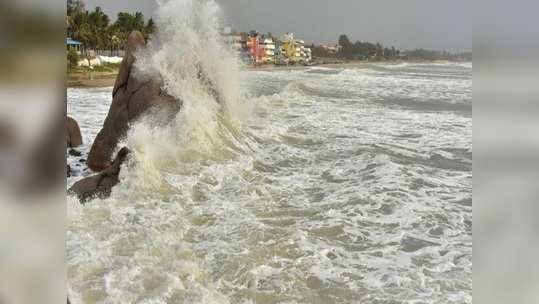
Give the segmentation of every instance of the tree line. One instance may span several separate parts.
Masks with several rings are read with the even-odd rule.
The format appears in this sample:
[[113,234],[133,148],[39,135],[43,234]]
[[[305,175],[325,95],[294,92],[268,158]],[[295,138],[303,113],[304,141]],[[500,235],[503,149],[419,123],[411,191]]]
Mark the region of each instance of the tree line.
[[464,52],[452,53],[445,51],[436,51],[419,48],[421,49],[418,49],[406,51],[404,53],[406,59],[415,60],[439,60],[460,61],[472,61],[472,52]]
[[112,24],[110,17],[103,12],[102,7],[97,7],[92,11],[86,10],[83,0],[67,0],[67,35],[71,38],[80,41],[83,45],[83,51],[88,50],[108,50],[112,51],[117,50],[124,49],[129,34],[134,30],[140,31],[146,39],[155,31],[155,23],[151,18],[146,22],[142,12],[136,12],[133,14],[125,12],[118,13],[116,21]]
[[357,41],[353,44],[347,36],[348,35],[341,35],[338,40],[340,48],[336,56],[347,59],[362,60],[375,60],[379,61],[384,60],[394,60],[398,58],[401,52],[394,47],[388,48],[379,43],[363,42]]

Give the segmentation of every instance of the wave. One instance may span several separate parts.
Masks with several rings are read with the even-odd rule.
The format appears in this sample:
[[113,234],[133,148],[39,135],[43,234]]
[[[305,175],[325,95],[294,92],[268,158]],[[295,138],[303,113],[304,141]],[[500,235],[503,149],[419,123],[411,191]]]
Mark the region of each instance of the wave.
[[165,117],[163,113],[152,112],[132,125],[125,142],[133,153],[128,179],[135,179],[134,183],[155,189],[163,185],[163,172],[167,170],[182,170],[183,164],[195,161],[225,159],[244,149],[240,140],[242,123],[249,113],[249,109],[240,85],[239,74],[239,60],[229,46],[225,44],[219,31],[221,15],[219,6],[213,1],[180,0],[160,1],[156,16],[157,33],[149,41],[147,48],[138,53],[134,72],[142,76],[158,77],[163,81],[162,90],[174,97],[181,103],[181,110],[173,117]]

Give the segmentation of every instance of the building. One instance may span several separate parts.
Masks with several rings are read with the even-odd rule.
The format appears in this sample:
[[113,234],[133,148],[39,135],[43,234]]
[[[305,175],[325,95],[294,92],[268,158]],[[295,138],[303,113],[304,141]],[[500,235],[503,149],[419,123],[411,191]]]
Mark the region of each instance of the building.
[[319,46],[331,54],[335,54],[340,51],[341,46],[336,44],[323,44]]
[[305,55],[305,62],[307,62],[307,63],[312,61],[312,52],[311,48],[305,47],[304,51]]
[[225,42],[237,50],[240,57],[244,62],[254,64],[276,64],[281,65],[286,64],[307,63],[312,61],[312,50],[305,46],[304,40],[299,39],[295,39],[293,33],[288,33],[284,34],[282,39],[275,39],[269,33],[268,36],[262,35],[255,31],[237,33],[227,26],[222,32]]
[[277,65],[283,65],[287,64],[287,59],[285,56],[283,49],[282,41],[281,41],[278,39],[276,39],[275,42],[275,46],[274,57],[275,55],[274,63]]
[[258,64],[258,63],[262,63],[263,51],[260,45],[259,34],[259,33],[255,31],[251,31],[249,34],[246,44],[248,51],[248,53],[253,63]]
[[73,49],[76,50],[79,55],[81,55],[82,43],[78,41],[74,40],[70,38],[67,38],[66,41],[67,50]]
[[275,63],[275,48],[276,48],[274,39],[271,37],[267,37],[261,36],[260,41],[260,46],[262,55],[261,56],[261,61],[264,63]]
[[297,42],[294,38],[294,37],[293,33],[287,33],[283,36],[282,43],[282,52],[284,56],[287,63],[296,63],[300,61],[301,55],[301,46],[297,44]]
[[222,33],[226,44],[232,46],[235,50],[239,51],[243,50],[246,46],[246,42],[244,38],[242,37],[242,33],[237,33],[233,31],[230,27],[225,27]]
[[304,40],[296,40],[296,56],[299,57],[299,62],[305,62],[306,57],[305,48],[304,44],[305,44]]

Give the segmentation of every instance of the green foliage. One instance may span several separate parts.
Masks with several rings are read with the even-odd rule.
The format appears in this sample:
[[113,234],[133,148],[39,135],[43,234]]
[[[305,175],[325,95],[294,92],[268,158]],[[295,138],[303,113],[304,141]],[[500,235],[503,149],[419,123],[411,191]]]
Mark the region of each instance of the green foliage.
[[68,68],[73,68],[77,67],[80,58],[76,50],[72,48],[68,50],[67,55]]
[[83,43],[84,48],[99,50],[103,50],[108,49],[112,50],[119,49],[125,46],[129,34],[135,30],[141,31],[146,39],[155,32],[156,28],[154,21],[150,19],[145,24],[145,18],[142,12],[137,12],[133,14],[125,12],[118,13],[118,19],[112,24],[110,24],[110,19],[103,11],[100,7],[96,7],[92,12],[86,11],[83,0],[67,0],[67,18],[68,22],[67,31],[68,36]]
[[452,53],[445,51],[438,51],[428,50],[420,48],[421,49],[410,50],[403,52],[407,59],[418,60],[439,60],[462,61],[472,61],[472,52]]
[[85,6],[82,0],[67,0],[67,14],[68,16],[72,16],[78,14],[79,14],[85,11]]
[[152,34],[154,34],[156,30],[156,26],[153,19],[151,18],[150,18],[147,23],[144,29],[143,34],[147,40]]
[[400,52],[393,47],[389,48],[385,48],[379,43],[362,42],[358,41],[352,44],[347,35],[341,35],[338,41],[340,48],[338,55],[343,58],[349,59],[362,60],[393,60],[398,58]]

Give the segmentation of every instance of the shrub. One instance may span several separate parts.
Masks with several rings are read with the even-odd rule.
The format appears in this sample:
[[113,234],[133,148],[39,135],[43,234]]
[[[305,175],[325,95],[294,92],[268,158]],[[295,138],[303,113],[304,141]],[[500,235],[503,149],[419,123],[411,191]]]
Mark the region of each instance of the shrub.
[[74,49],[69,49],[68,53],[67,54],[67,59],[69,68],[73,68],[77,67],[80,58],[76,50]]

